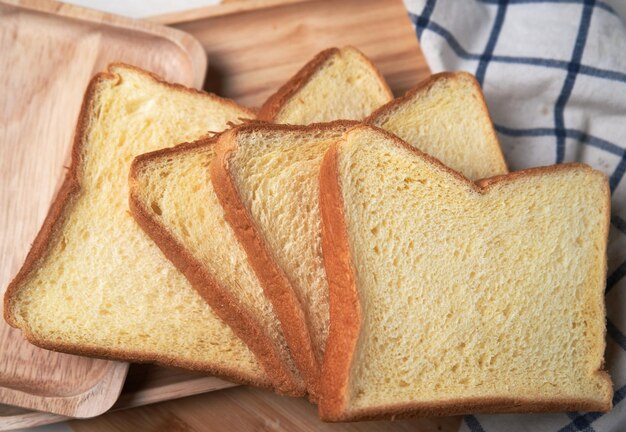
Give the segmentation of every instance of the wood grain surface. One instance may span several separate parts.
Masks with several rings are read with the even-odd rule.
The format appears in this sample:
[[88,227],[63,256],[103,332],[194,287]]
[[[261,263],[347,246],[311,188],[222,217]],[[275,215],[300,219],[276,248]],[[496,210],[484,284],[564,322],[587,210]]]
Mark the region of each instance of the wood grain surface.
[[[120,396],[110,410],[112,412],[154,403],[231,387],[235,385],[217,378],[174,368],[166,368],[148,364],[131,364]],[[6,405],[0,405],[0,431],[44,425],[68,420],[68,417]]]
[[[331,46],[354,45],[371,58],[381,70],[396,95],[401,94],[430,74],[401,0],[344,0],[340,2],[328,0],[247,0],[154,18],[160,22],[168,23],[195,36],[205,46],[210,63],[204,89],[232,98],[245,105],[257,107],[316,53]],[[104,432],[133,430],[152,431],[340,431],[458,431],[460,417],[332,424],[323,423],[318,419],[316,407],[304,399],[281,397],[267,391],[241,386],[235,388],[123,411],[109,413],[93,419],[70,422],[71,427],[78,432],[89,431]]]
[[331,424],[322,422],[318,419],[316,407],[303,399],[288,398],[254,388],[241,386],[230,389],[123,411],[111,413],[88,420],[70,422],[71,428],[77,432],[90,432],[131,431],[156,432],[170,431],[181,432],[231,431],[244,431],[353,432],[450,432],[459,430],[460,417],[411,419],[391,421],[379,421]]
[[[0,92],[2,99],[0,106],[0,289],[4,290],[20,266],[48,210],[49,205],[64,174],[77,117],[87,83],[94,73],[104,69],[111,61],[123,61],[141,66],[175,81],[190,85],[201,83],[206,69],[206,57],[201,46],[190,35],[151,23],[136,21],[48,1],[0,1]],[[19,331],[11,328],[1,319],[0,327],[0,403],[61,414],[82,417],[97,415],[111,407],[118,397],[128,368],[127,364],[56,353],[37,348],[26,342]],[[0,410],[0,428],[15,420],[20,414],[13,409]],[[42,415],[27,416],[41,423]],[[213,380],[207,388],[216,386]]]
[[[205,48],[210,60],[205,89],[233,99],[246,106],[257,107],[272,93],[318,52],[331,46],[354,45],[372,59],[381,70],[395,94],[399,95],[430,74],[406,11],[401,0],[295,0],[281,3],[277,0],[257,1],[257,10],[238,6],[238,2],[197,10],[198,18],[194,20],[189,12],[173,16],[185,20],[173,26],[195,36]],[[172,22],[166,15],[155,18],[162,22]]]

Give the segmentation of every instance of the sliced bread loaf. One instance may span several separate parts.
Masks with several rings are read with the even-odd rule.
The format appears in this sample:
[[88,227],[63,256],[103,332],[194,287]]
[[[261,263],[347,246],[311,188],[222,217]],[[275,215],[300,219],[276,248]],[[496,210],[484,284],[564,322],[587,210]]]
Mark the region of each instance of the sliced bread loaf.
[[12,326],[20,328],[29,341],[41,347],[61,351],[128,361],[147,361],[199,370],[220,375],[232,380],[266,386],[272,385],[270,379],[246,344],[219,318],[132,218],[128,210],[128,172],[133,157],[148,151],[199,138],[209,130],[222,130],[230,121],[253,116],[249,111],[218,97],[164,82],[131,66],[112,65],[107,72],[96,75],[88,87],[79,119],[72,152],[72,162],[63,185],[20,271],[6,290],[4,308],[5,318]]
[[361,125],[353,129],[324,156],[320,175],[323,251],[330,287],[330,331],[323,369],[320,416],[331,421],[391,416],[397,414],[446,415],[472,412],[607,411],[611,406],[612,391],[610,377],[602,370],[605,341],[604,295],[609,207],[609,188],[604,175],[583,165],[573,164],[534,169],[484,180],[478,186],[387,132]]
[[321,52],[265,102],[258,114],[257,119],[276,123],[297,124],[308,124],[318,122],[327,122],[340,119],[361,120],[382,105],[390,101],[393,96],[383,77],[371,61],[356,48],[348,46],[343,48],[331,48]]
[[264,124],[249,124],[236,127],[219,136],[216,156],[211,165],[211,174],[215,191],[223,206],[226,219],[234,229],[277,314],[297,364],[304,376],[310,393],[316,395],[324,342],[327,331],[328,301],[321,252],[321,242],[315,241],[320,229],[320,220],[310,216],[317,213],[318,177],[321,158],[327,148],[356,122],[339,121],[321,125],[299,126]]
[[440,160],[453,169],[462,173],[470,179],[474,180],[507,173],[507,167],[479,85],[473,76],[465,72],[435,74],[407,92],[405,96],[394,100],[378,109],[367,118],[365,122],[387,130],[413,146]]
[[[280,293],[294,292],[304,309],[316,359],[321,362],[328,332],[329,321],[328,302],[328,285],[323,266],[319,205],[319,168],[323,155],[330,145],[332,140],[313,139],[325,125],[314,125],[310,127],[287,128],[259,125],[239,127],[221,137],[218,149],[220,164],[214,165],[214,179],[227,179],[233,186],[229,188],[217,188],[218,195],[224,201],[229,200],[225,208],[226,214],[240,236],[250,235],[256,239],[242,242],[253,262],[257,260],[257,267],[264,270],[259,274],[263,284],[280,286]],[[450,139],[437,135],[437,129],[423,129],[437,139],[439,153],[443,155],[462,156],[457,160],[464,160],[464,172],[507,172],[502,160],[502,155],[483,103],[466,105],[466,117],[479,121],[481,125],[460,121],[452,121],[446,126]],[[472,80],[461,74],[446,76],[446,88],[437,91],[436,97],[442,100],[449,91],[448,103],[438,104],[432,102],[432,98],[422,98],[434,106],[428,107],[431,118],[452,118],[459,114],[459,106],[453,96],[470,92],[469,98],[481,97]],[[481,150],[469,145],[460,146],[457,137],[480,133],[475,142],[489,141],[490,145]],[[390,111],[386,116],[391,121],[412,121],[405,111]],[[443,76],[437,76],[420,87],[427,88],[439,86]],[[428,138],[414,141],[415,146],[429,145]],[[339,130],[343,130],[351,124],[339,123]],[[481,154],[480,158],[469,155],[476,150]],[[291,318],[285,322],[293,323]]]
[[227,323],[255,354],[277,388],[292,395],[305,395],[305,386],[291,357],[279,322],[270,303],[264,295],[259,281],[248,263],[245,253],[239,244],[231,228],[225,221],[223,211],[210,181],[208,167],[214,156],[214,138],[207,138],[195,142],[157,151],[139,156],[133,161],[130,174],[130,208],[135,219],[174,264],[187,278],[223,321]]

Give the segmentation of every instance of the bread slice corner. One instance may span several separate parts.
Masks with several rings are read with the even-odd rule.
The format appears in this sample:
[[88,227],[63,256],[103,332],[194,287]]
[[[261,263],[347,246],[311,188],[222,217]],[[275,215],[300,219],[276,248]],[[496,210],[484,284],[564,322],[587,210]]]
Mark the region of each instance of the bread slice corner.
[[[301,126],[261,123],[238,126],[222,134],[217,142],[216,157],[211,164],[211,178],[217,195],[224,209],[226,219],[233,228],[263,286],[266,295],[272,302],[295,360],[306,381],[310,395],[315,399],[318,392],[320,367],[322,356],[321,344],[324,318],[313,305],[326,303],[327,289],[318,285],[325,280],[316,276],[324,268],[308,258],[310,248],[317,249],[317,243],[306,242],[319,228],[308,224],[309,216],[301,213],[304,203],[311,201],[311,206],[315,205],[314,195],[317,188],[317,172],[323,151],[346,130],[358,123],[349,121],[338,121],[330,123]],[[296,273],[309,276],[313,283],[301,283],[302,279],[293,279],[293,272],[285,273],[286,268],[297,267]]]
[[381,73],[364,54],[354,47],[347,46],[342,48],[329,48],[319,53],[267,100],[258,113],[257,119],[269,122],[300,125],[344,119],[349,120],[361,120],[377,108],[391,100],[393,96]]
[[349,131],[342,140],[328,149],[321,166],[320,189],[324,260],[330,286],[330,333],[323,367],[319,413],[325,421],[345,421],[408,415],[445,415],[486,412],[609,411],[612,403],[612,383],[603,366],[605,323],[604,292],[609,205],[609,192],[606,176],[580,163],[532,169],[483,181],[476,185],[437,161],[382,130],[361,125]]
[[155,242],[163,252],[185,276],[221,319],[245,342],[255,355],[272,381],[273,386],[277,392],[291,396],[304,396],[306,390],[302,379],[294,364],[271,305],[264,296],[258,280],[246,262],[246,257],[230,228],[225,222],[222,208],[215,194],[210,180],[208,167],[215,155],[214,147],[218,136],[209,136],[197,141],[137,156],[132,163],[129,177],[130,187],[129,203],[132,215],[140,226]]
[[132,66],[114,63],[107,71],[96,75],[88,86],[79,118],[72,151],[72,161],[64,182],[22,267],[9,286],[4,296],[4,314],[9,324],[20,329],[30,342],[46,349],[123,361],[150,362],[211,373],[233,381],[271,388],[272,383],[252,352],[212,310],[133,220],[128,211],[128,172],[132,159],[139,154],[201,137],[209,130],[222,130],[231,122],[251,115],[250,111],[222,98],[164,81],[152,74]]
[[490,177],[509,172],[480,86],[472,74],[465,72],[444,72],[436,74],[420,83],[411,89],[403,96],[392,101],[373,112],[364,122],[387,130],[413,146],[430,155],[472,180]]

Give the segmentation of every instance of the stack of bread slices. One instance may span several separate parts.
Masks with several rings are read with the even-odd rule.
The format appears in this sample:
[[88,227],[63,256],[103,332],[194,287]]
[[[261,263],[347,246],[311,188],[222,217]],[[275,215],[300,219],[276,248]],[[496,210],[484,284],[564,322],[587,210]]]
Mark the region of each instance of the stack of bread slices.
[[326,422],[390,417],[403,414],[440,415],[476,412],[605,411],[611,408],[612,385],[603,365],[605,326],[604,288],[610,192],[604,175],[584,165],[574,163],[509,173],[480,88],[472,76],[464,72],[436,74],[396,100],[376,67],[357,48],[331,48],[318,54],[255,112],[219,97],[165,82],[131,66],[116,64],[94,77],[87,90],[75,137],[71,167],[25,262],[6,292],[4,318],[36,345],[53,350],[127,361],[152,362],[202,371],[292,396],[309,396]]

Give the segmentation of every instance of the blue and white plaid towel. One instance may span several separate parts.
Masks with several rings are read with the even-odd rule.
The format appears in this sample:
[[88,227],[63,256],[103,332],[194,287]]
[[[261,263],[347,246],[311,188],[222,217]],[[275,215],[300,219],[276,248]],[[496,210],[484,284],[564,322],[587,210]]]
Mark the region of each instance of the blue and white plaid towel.
[[465,416],[461,430],[474,432],[485,431],[626,431],[626,335],[626,137],[626,23],[607,2],[588,0],[404,0],[432,72],[464,70],[474,73],[482,86],[507,160],[512,170],[564,162],[581,161],[609,175],[612,194],[612,220],[609,240],[606,297],[608,315],[606,360],[614,383],[614,409],[609,414],[581,413],[527,415],[495,415]]

